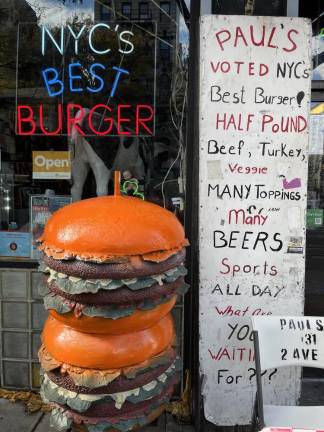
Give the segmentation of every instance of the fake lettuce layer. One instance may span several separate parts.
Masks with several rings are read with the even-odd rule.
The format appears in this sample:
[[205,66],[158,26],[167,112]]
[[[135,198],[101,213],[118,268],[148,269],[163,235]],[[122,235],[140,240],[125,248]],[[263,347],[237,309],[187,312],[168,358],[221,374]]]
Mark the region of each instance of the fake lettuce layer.
[[93,395],[89,394],[82,394],[62,388],[49,379],[46,374],[43,375],[40,393],[44,401],[48,401],[56,403],[60,405],[65,405],[74,410],[81,413],[84,412],[90,408],[92,404],[101,403],[114,402],[115,408],[120,410],[126,401],[136,404],[153,398],[162,392],[170,377],[181,370],[181,363],[180,359],[176,359],[174,363],[163,373],[158,377],[147,384],[137,388],[126,391],[110,394]]
[[[148,421],[147,417],[143,416],[127,420],[122,420],[118,423],[114,423],[104,422],[93,425],[88,425],[82,424],[88,432],[107,432],[110,428],[114,428],[121,432],[125,432],[130,431],[136,426],[144,426]],[[50,418],[50,427],[54,428],[60,432],[68,431],[71,427],[73,422],[72,418],[68,417],[63,409],[55,408],[52,412]]]
[[[161,285],[164,283],[170,283],[175,282],[178,278],[187,274],[186,268],[182,265],[180,265],[161,274],[140,278],[115,280],[109,279],[82,279],[77,277],[69,276],[65,274],[57,272],[49,267],[43,268],[42,266],[42,271],[49,274],[48,282],[54,281],[60,289],[68,294],[96,293],[100,290],[114,290],[125,286],[134,291],[153,286],[157,283]],[[44,295],[41,291],[39,295]]]
[[42,368],[46,371],[51,371],[59,368],[62,373],[67,373],[72,379],[75,385],[91,388],[96,388],[108,385],[108,384],[121,375],[123,375],[128,379],[134,379],[138,374],[145,373],[156,368],[169,363],[171,356],[173,357],[174,349],[170,347],[156,356],[138,365],[121,369],[113,370],[105,370],[85,369],[63,363],[56,360],[49,354],[44,345],[42,345],[39,351],[39,358]]
[[[60,314],[70,313],[74,311],[77,315],[77,316],[84,315],[91,317],[97,317],[113,319],[117,319],[132,315],[137,309],[145,311],[153,309],[158,305],[170,301],[171,296],[162,296],[157,300],[153,301],[148,299],[138,305],[123,307],[104,305],[106,306],[89,306],[65,299],[65,298],[48,290],[46,295],[43,297],[44,305],[47,310],[52,309],[56,310]],[[188,289],[188,285],[184,282],[177,290],[176,294],[181,295],[185,294]]]
[[99,419],[91,419],[78,415],[58,406],[55,407],[52,411],[50,419],[50,426],[55,428],[61,432],[70,430],[74,419],[79,424],[81,423],[87,432],[107,432],[112,428],[121,432],[127,432],[132,430],[136,427],[140,427],[144,426],[150,422],[149,417],[150,413],[157,409],[169,401],[169,397],[166,395],[153,404],[151,404],[149,408],[140,413],[129,416],[121,415],[120,418],[103,418],[101,422]]

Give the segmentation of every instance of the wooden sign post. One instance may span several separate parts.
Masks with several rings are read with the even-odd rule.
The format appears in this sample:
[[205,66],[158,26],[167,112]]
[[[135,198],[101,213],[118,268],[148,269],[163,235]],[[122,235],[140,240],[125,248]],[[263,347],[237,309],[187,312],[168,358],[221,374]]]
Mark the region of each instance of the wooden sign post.
[[[308,114],[310,109],[311,27],[307,20],[299,18],[231,16],[205,16],[201,18],[200,77],[199,247],[200,285],[200,366],[205,418],[216,425],[250,424],[255,388],[254,357],[249,317],[261,315],[302,315],[304,306],[305,219],[307,196],[308,132]],[[299,394],[300,384],[299,375],[294,371],[275,371],[265,373],[266,390],[265,401],[294,403]]]

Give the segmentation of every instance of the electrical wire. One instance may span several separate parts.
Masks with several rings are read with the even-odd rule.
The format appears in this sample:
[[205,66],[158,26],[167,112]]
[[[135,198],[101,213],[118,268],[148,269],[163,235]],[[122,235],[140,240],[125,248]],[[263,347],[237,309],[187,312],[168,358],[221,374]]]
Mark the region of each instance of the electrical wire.
[[173,167],[177,162],[183,150],[183,129],[182,131],[184,115],[187,97],[187,83],[186,85],[183,100],[181,113],[181,117],[179,127],[179,147],[178,152],[176,157],[168,169],[162,182],[161,193],[162,191],[163,204],[164,208],[166,207],[166,203],[164,189],[165,184],[170,173]]
[[[177,179],[169,179],[171,180],[166,180],[164,183],[168,183],[177,182]],[[152,188],[155,189],[156,189],[163,184],[163,182],[163,181],[159,183]]]
[[[187,84],[187,69],[183,63],[181,55],[178,48],[176,52],[177,66],[177,70],[173,77],[171,85],[171,93],[169,103],[171,123],[178,132],[178,136],[179,148],[176,159],[168,171],[162,183],[163,185],[163,191],[164,205],[165,203],[164,184],[170,182],[167,178],[169,175],[174,165],[180,157],[179,172],[179,188],[181,180],[182,186],[180,192],[185,192],[185,187],[184,183],[185,177],[185,164],[184,162],[186,153],[186,149],[184,145],[183,129],[184,111],[186,102]],[[182,107],[180,111],[178,108],[178,94],[181,93],[182,101]],[[185,84],[185,92],[184,97],[182,94],[184,87]]]
[[[107,101],[105,105],[106,106],[102,115],[101,118],[99,126],[99,130],[101,129],[102,123],[104,119],[105,114],[106,114],[107,109],[106,107],[108,106],[111,99],[111,95],[109,94]],[[119,65],[119,70],[122,67],[125,56],[125,52],[123,52]],[[134,25],[132,24],[131,29],[131,33],[133,30]],[[117,33],[119,29],[119,25],[117,25]],[[130,37],[129,35],[128,42]]]
[[320,15],[311,21],[312,24],[318,20],[324,15],[324,10]]
[[[171,93],[169,101],[170,116],[172,125],[178,132],[179,148],[176,156],[166,173],[161,184],[162,185],[161,189],[163,200],[163,206],[166,207],[166,202],[164,190],[165,184],[176,180],[168,180],[168,177],[172,169],[179,159],[180,157],[180,179],[184,182],[182,161],[185,154],[183,139],[183,123],[186,103],[187,95],[187,82],[186,82],[181,111],[178,110],[177,101],[178,91],[183,89],[183,84],[186,79],[186,72],[182,64],[178,49],[176,49],[177,57],[179,63],[182,67],[179,68],[172,81],[171,86]],[[142,29],[148,34],[172,48],[175,47],[167,41],[152,33],[146,29],[130,20],[127,16],[117,11],[113,3],[113,8],[99,0],[95,0],[105,8],[106,8],[114,12],[114,16],[118,15],[138,28]],[[154,0],[150,0],[156,7],[174,23],[178,26],[178,23],[162,8]]]
[[[175,115],[178,116],[182,113],[177,109],[177,89],[182,90],[185,79],[186,72],[183,67],[182,65],[179,70],[174,76],[171,87],[171,88],[175,90],[171,92],[171,94],[169,102],[170,114],[171,120],[175,128],[178,129],[178,126],[175,121]],[[180,65],[182,62],[178,52],[177,54],[178,60]],[[175,113],[172,113],[174,109]],[[179,79],[181,81],[178,83]]]
[[114,11],[113,9],[113,14],[115,20],[116,18],[116,11],[115,0],[112,0],[112,4]]

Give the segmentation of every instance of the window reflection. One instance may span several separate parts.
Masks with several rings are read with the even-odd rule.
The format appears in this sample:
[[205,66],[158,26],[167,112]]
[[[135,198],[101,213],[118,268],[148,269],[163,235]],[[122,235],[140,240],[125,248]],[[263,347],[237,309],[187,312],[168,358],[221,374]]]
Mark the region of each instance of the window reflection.
[[[37,119],[34,134],[26,136],[16,134],[16,104],[29,105],[36,110],[42,103],[44,115],[42,127],[47,131],[54,131],[58,126],[58,103],[65,109],[67,103],[75,103],[85,107],[90,107],[99,102],[109,103],[114,108],[117,102],[108,97],[112,81],[111,68],[103,76],[106,88],[104,95],[88,94],[84,92],[71,94],[70,90],[57,97],[49,97],[41,73],[44,68],[55,67],[64,78],[66,89],[69,85],[67,74],[69,62],[82,64],[78,72],[83,76],[77,86],[84,87],[98,84],[98,80],[92,82],[88,72],[92,63],[101,61],[100,57],[89,51],[89,46],[80,38],[78,55],[73,50],[73,39],[66,39],[64,57],[51,47],[44,56],[40,55],[41,25],[47,22],[55,39],[59,41],[59,31],[62,23],[68,23],[76,29],[94,23],[109,22],[112,28],[119,24],[130,28],[136,36],[136,56],[125,58],[119,54],[106,59],[110,65],[120,64],[131,72],[131,79],[120,84],[118,102],[124,104],[149,103],[155,108],[155,131],[153,136],[122,138],[114,137],[87,137],[90,146],[109,170],[120,169],[138,180],[140,191],[148,199],[176,210],[172,203],[174,196],[183,199],[178,179],[181,174],[183,154],[179,150],[179,124],[186,125],[181,115],[185,92],[185,61],[183,55],[175,56],[175,49],[183,52],[186,45],[176,46],[179,14],[174,2],[157,2],[162,10],[170,15],[171,19],[152,3],[143,1],[135,3],[117,0],[112,1],[68,0],[36,0],[30,1],[18,0],[17,2],[5,1],[1,16],[0,37],[0,134],[1,164],[0,172],[1,196],[0,221],[2,230],[29,230],[29,200],[31,195],[43,194],[48,190],[54,191],[56,195],[70,196],[75,179],[33,179],[33,165],[32,152],[69,152],[71,166],[75,165],[81,150],[77,142],[72,143],[64,129],[56,136],[45,136]],[[96,196],[97,187],[93,172],[89,169],[81,193],[83,198]],[[94,42],[97,49],[103,49],[108,45],[103,31],[99,33]],[[108,193],[112,192],[111,180],[108,185]],[[5,203],[10,197],[10,210]],[[113,47],[120,47],[115,40]],[[156,54],[156,66],[154,60]]]

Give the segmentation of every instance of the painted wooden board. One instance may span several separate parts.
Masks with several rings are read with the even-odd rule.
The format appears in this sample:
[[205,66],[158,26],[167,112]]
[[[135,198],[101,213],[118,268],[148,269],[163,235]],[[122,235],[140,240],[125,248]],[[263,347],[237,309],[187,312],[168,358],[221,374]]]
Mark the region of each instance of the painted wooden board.
[[[206,419],[217,425],[250,424],[255,388],[255,377],[250,316],[267,315],[302,315],[304,306],[305,226],[308,153],[308,114],[310,109],[311,27],[308,20],[299,18],[274,17],[218,16],[209,15],[201,18],[200,75],[200,191],[199,197],[200,277],[200,370],[203,382],[204,411]],[[300,391],[300,372],[294,369],[269,371],[265,375],[265,403],[294,403]]]

